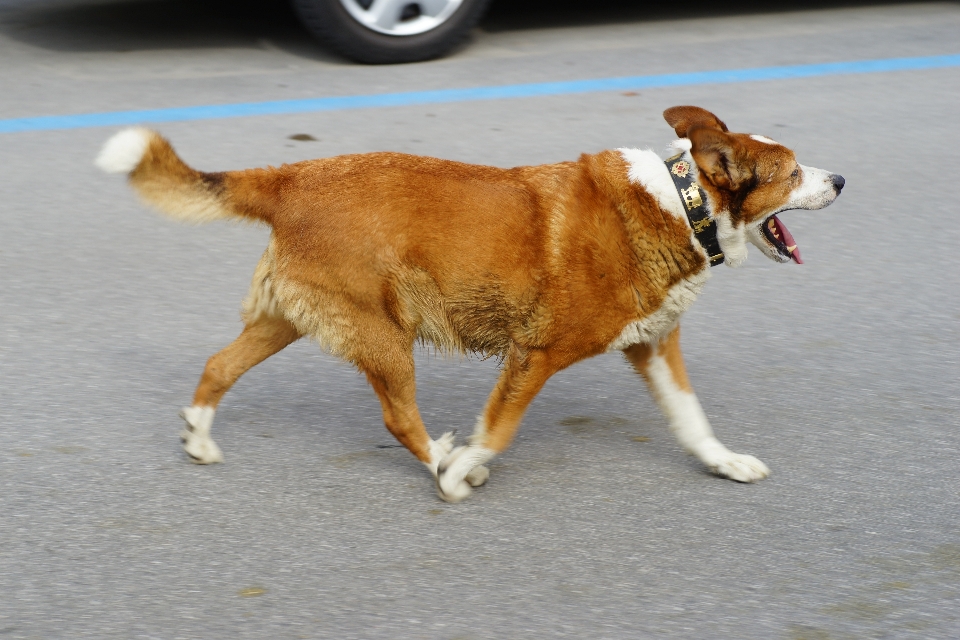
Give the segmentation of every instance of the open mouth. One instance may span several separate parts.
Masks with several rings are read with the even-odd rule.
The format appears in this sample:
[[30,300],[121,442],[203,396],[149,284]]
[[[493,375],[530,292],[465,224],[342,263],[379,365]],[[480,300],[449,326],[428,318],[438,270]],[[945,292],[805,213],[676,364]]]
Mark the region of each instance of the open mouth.
[[798,264],[803,264],[797,244],[793,237],[776,215],[771,215],[762,225],[762,229],[765,236],[770,243],[783,257],[791,259]]

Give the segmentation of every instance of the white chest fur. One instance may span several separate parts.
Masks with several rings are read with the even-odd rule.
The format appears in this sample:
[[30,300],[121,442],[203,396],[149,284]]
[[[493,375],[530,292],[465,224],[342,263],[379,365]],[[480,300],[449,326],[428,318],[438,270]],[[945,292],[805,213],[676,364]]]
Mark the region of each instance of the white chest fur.
[[642,319],[629,323],[607,347],[608,351],[623,349],[634,344],[657,342],[676,325],[680,317],[693,303],[699,295],[710,276],[709,266],[705,266],[702,270],[677,283],[671,287],[659,308]]

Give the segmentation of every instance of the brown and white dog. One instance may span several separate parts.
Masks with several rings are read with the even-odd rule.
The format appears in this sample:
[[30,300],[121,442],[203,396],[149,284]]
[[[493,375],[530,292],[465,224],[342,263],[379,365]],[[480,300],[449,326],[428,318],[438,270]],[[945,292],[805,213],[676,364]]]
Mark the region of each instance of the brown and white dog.
[[[682,446],[718,475],[747,483],[767,477],[769,469],[755,457],[733,453],[717,440],[687,378],[679,344],[679,317],[695,300],[709,276],[709,258],[694,234],[665,162],[653,151],[625,149],[583,155],[574,162],[504,169],[394,153],[348,155],[262,169],[216,173],[202,173],[185,165],[163,137],[140,128],[121,131],[106,143],[96,163],[107,172],[125,173],[143,200],[172,217],[193,223],[232,218],[263,222],[273,229],[243,307],[244,329],[238,339],[209,359],[190,407],[183,410],[185,451],[199,464],[223,461],[209,433],[219,400],[243,373],[304,335],[361,369],[380,399],[386,428],[432,472],[441,498],[459,502],[488,479],[485,463],[508,447],[530,402],[551,375],[580,360],[618,349],[644,378]],[[776,262],[801,261],[795,243],[775,214],[790,209],[821,209],[835,200],[845,182],[841,176],[798,164],[791,150],[763,136],[731,133],[715,115],[697,106],[669,108],[663,116],[681,139],[673,144],[702,190],[727,264],[734,267],[745,261],[747,240]],[[433,441],[424,426],[416,404],[413,346],[420,339],[447,351],[502,357],[502,371],[468,445],[455,448],[450,432]]]

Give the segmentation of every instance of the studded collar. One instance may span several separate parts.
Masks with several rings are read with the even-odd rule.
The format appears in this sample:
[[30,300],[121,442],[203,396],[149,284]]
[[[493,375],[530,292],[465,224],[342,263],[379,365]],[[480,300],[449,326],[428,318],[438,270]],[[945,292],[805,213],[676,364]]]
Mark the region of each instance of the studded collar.
[[669,172],[683,204],[691,227],[697,240],[701,244],[708,254],[711,266],[716,266],[724,262],[724,256],[721,250],[717,236],[717,228],[716,221],[708,214],[706,199],[703,189],[692,179],[690,161],[684,159],[682,153],[664,161]]

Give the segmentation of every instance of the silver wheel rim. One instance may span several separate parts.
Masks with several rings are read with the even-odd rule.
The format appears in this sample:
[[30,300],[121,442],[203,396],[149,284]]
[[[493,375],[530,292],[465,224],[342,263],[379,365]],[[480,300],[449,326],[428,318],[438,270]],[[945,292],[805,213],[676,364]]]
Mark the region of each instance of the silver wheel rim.
[[[446,22],[460,6],[464,0],[374,0],[370,3],[365,2],[361,4],[360,0],[340,0],[341,4],[356,21],[368,29],[391,36],[411,36],[431,31]],[[363,4],[369,4],[365,9]]]

